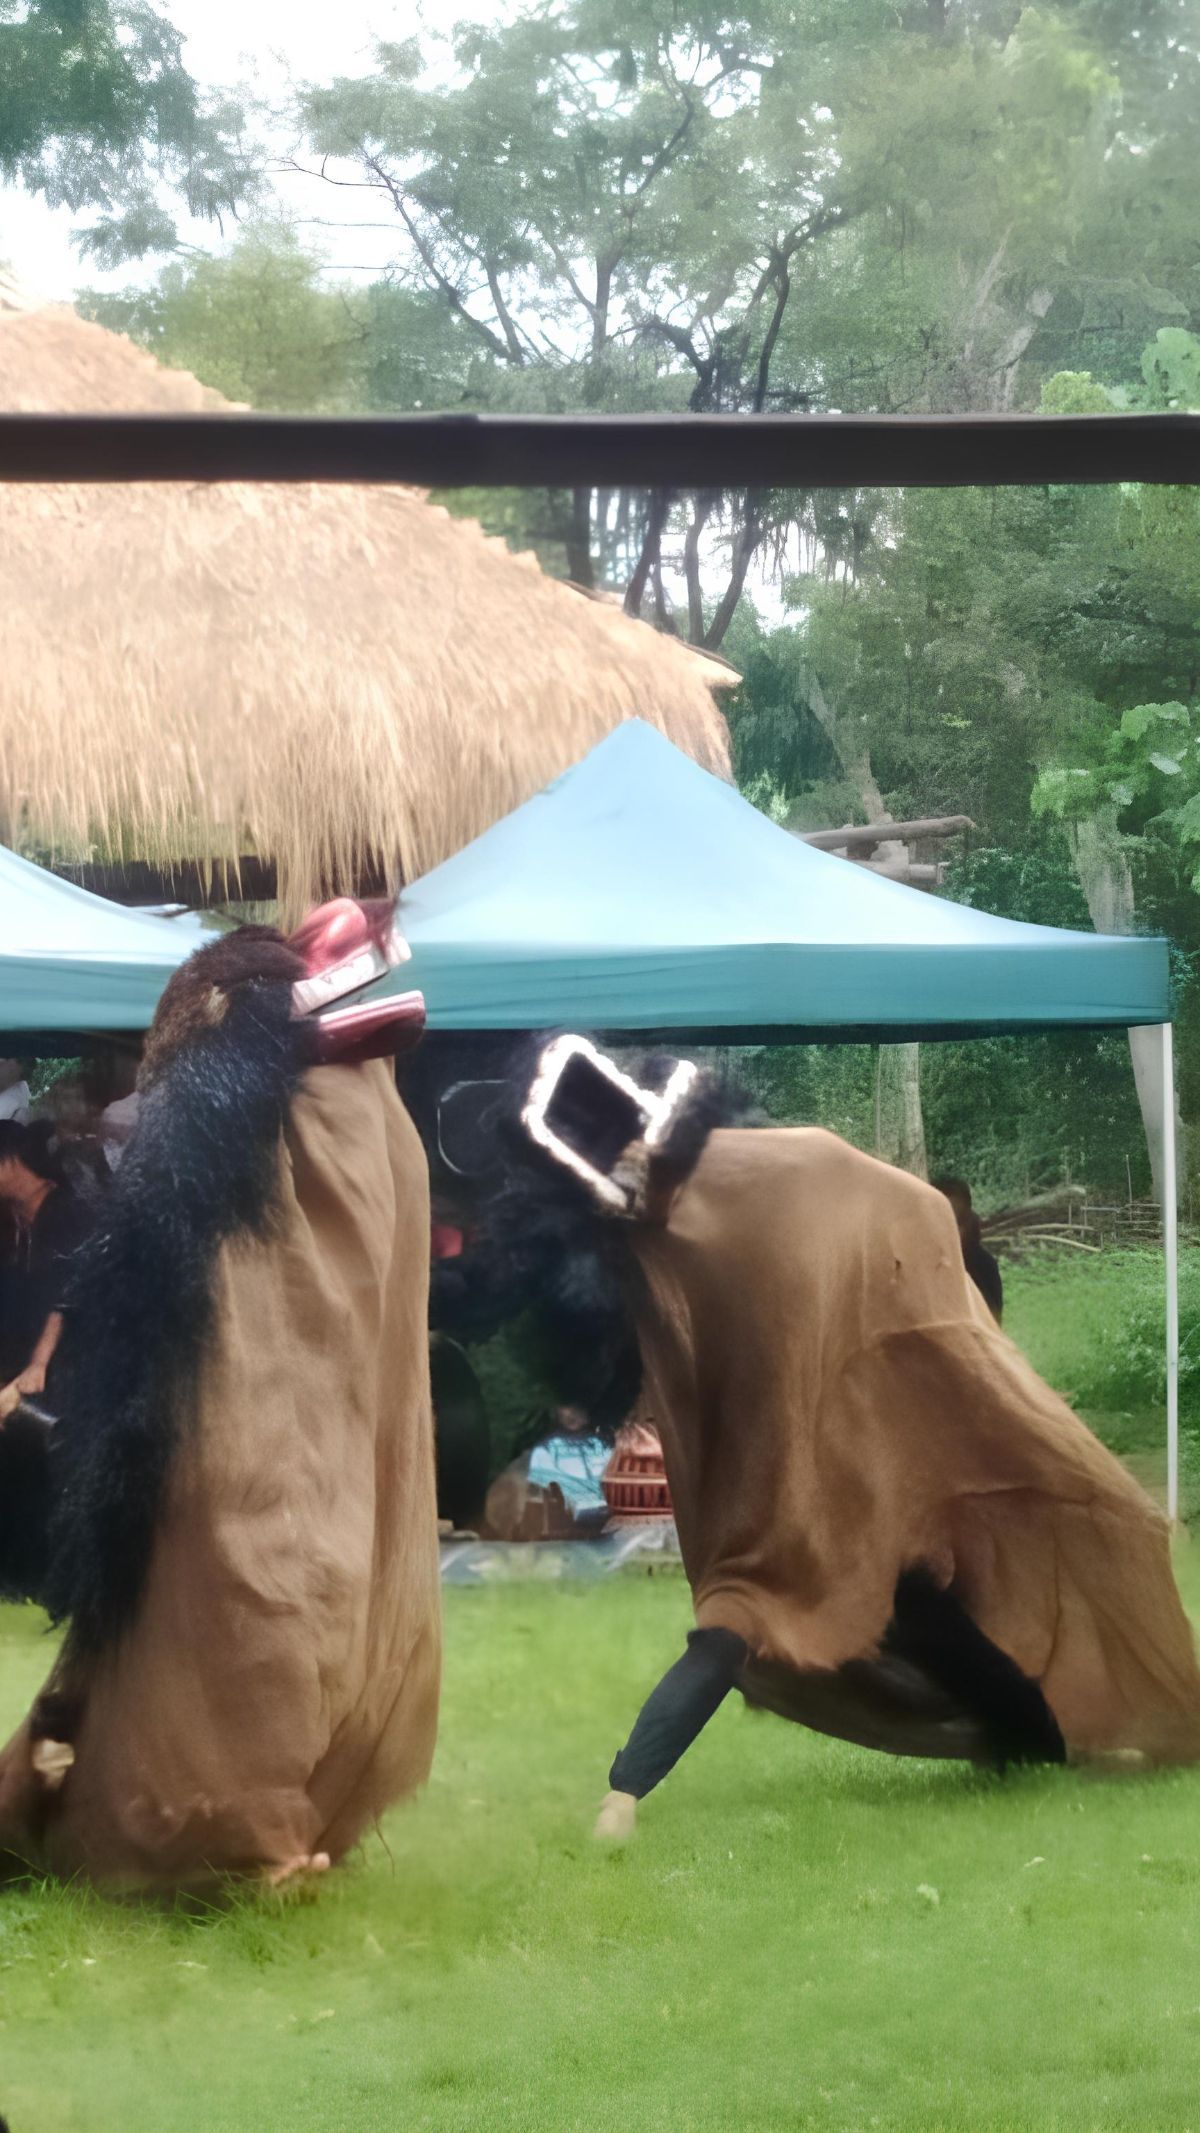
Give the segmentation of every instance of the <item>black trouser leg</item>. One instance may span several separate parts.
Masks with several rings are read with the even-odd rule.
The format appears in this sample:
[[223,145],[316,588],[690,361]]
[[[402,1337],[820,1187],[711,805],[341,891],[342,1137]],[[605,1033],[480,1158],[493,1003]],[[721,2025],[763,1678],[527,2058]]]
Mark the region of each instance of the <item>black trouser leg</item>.
[[711,1718],[737,1682],[747,1656],[747,1645],[735,1633],[718,1628],[691,1631],[685,1653],[667,1672],[643,1706],[629,1739],[614,1761],[609,1781],[613,1790],[642,1799],[661,1782]]
[[897,1583],[894,1619],[886,1642],[890,1647],[922,1668],[937,1684],[979,1718],[998,1767],[1025,1762],[1060,1763],[1067,1761],[1063,1736],[1038,1684],[1023,1673],[1014,1661],[987,1638],[953,1594],[940,1588],[925,1570],[905,1571]]

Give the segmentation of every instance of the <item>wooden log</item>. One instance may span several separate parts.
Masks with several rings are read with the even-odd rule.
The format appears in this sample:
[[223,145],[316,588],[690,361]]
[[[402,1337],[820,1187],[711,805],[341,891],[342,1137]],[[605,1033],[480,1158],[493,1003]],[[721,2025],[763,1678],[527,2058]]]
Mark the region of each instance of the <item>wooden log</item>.
[[948,837],[976,828],[973,820],[963,815],[938,818],[922,818],[900,822],[863,825],[845,825],[840,828],[797,833],[801,840],[818,849],[834,851],[869,851],[886,842],[910,842]]

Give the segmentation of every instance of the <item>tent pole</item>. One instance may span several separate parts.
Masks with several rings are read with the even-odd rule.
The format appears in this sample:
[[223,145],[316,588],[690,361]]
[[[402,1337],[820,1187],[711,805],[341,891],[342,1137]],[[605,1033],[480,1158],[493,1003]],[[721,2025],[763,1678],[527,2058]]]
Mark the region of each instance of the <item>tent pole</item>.
[[1166,1301],[1166,1390],[1167,1394],[1168,1514],[1173,1522],[1179,1517],[1179,1417],[1178,1412],[1179,1366],[1178,1244],[1176,1113],[1172,1024],[1161,1024],[1163,1115],[1163,1225]]

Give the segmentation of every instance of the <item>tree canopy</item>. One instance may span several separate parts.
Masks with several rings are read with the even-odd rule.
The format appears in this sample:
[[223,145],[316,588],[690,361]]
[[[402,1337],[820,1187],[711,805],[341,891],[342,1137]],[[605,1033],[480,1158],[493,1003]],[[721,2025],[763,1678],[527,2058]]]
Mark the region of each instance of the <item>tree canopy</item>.
[[[350,166],[395,212],[395,279],[435,297],[479,353],[468,397],[488,407],[738,411],[827,408],[909,411],[1030,406],[1046,376],[1109,351],[1124,376],[1159,324],[1192,321],[1197,300],[1186,172],[1200,122],[1200,77],[1193,5],[1151,0],[1137,11],[1073,0],[1033,6],[940,0],[898,8],[879,0],[751,0],[735,12],[671,0],[575,0],[457,33],[453,82],[429,74],[420,40],[380,46],[371,73],[306,89],[298,110],[316,168]],[[796,497],[572,498],[565,544],[574,578],[619,585],[628,602],[713,647],[721,645],[751,571],[810,507]],[[663,574],[686,584],[683,599],[670,598]]]
[[257,155],[243,139],[244,116],[232,100],[203,94],[184,65],[182,36],[151,0],[0,0],[0,177],[92,218],[81,230],[81,247],[103,265],[174,248],[176,201],[191,215],[216,222],[233,214],[257,187]]
[[[299,91],[297,165],[374,194],[395,230],[388,272],[364,288],[284,228],[254,224],[223,258],[173,264],[151,290],[91,301],[95,312],[239,399],[263,406],[514,410],[931,411],[1200,407],[1200,296],[1192,198],[1200,154],[1200,0],[740,0],[560,0],[457,30],[448,56],[424,37],[379,45],[366,71]],[[480,492],[452,500],[558,571],[731,658],[745,678],[730,710],[739,779],[759,804],[795,827],[929,812],[966,813],[980,826],[955,888],[1019,915],[1163,927],[1176,939],[1187,1087],[1200,1088],[1197,886],[1200,876],[1200,508],[1192,491],[1126,488],[825,493]],[[1073,1067],[1078,1134],[1091,1116],[1127,1133],[1111,1039]],[[1041,1116],[1066,1068],[1051,1045],[1022,1146],[1035,1171],[1045,1155]],[[951,1083],[928,1082],[941,1141],[956,1146]]]

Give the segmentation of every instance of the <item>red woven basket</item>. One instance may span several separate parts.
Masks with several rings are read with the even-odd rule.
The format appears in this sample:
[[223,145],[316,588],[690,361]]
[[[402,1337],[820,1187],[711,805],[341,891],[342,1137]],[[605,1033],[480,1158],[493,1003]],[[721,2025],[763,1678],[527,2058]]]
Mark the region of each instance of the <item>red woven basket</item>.
[[639,1422],[627,1426],[619,1435],[602,1479],[602,1487],[613,1523],[627,1524],[634,1522],[670,1520],[672,1507],[659,1434],[651,1424]]

